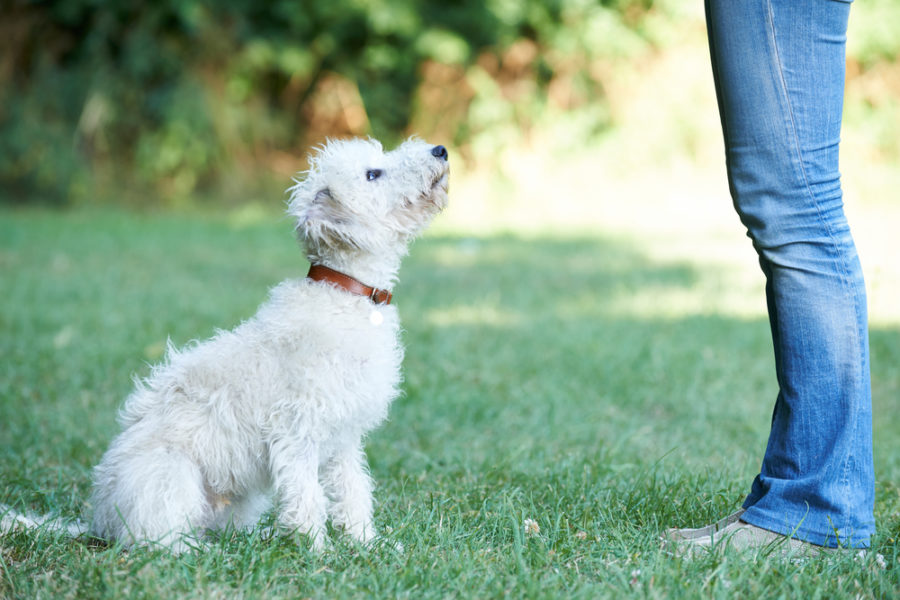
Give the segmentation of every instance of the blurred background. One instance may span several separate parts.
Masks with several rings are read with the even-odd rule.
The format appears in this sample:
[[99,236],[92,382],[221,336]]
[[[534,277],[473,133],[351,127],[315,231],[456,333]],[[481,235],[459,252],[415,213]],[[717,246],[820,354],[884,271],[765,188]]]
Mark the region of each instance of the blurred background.
[[[704,35],[702,1],[668,0],[331,0],[327,1],[163,0],[154,2],[79,0],[33,1],[5,1],[0,28],[0,178],[4,202],[70,204],[109,202],[175,206],[186,203],[270,202],[269,185],[279,190],[303,164],[308,148],[329,136],[372,135],[390,145],[413,133],[449,146],[468,173],[481,171],[514,181],[524,174],[544,176],[550,163],[568,163],[604,147],[608,152],[585,179],[586,193],[600,193],[598,173],[638,174],[663,167],[712,166],[721,171],[721,151]],[[854,6],[848,55],[847,133],[865,138],[852,149],[872,165],[896,164],[900,151],[900,4],[894,0],[861,0]]]
[[[735,253],[757,278],[753,256],[730,205],[700,0],[330,0],[326,1],[164,0],[153,2],[81,0],[29,1],[4,2],[0,22],[0,204],[72,207],[117,205],[144,209],[226,211],[251,220],[280,212],[291,177],[304,169],[307,150],[328,137],[370,135],[390,146],[412,134],[449,146],[453,163],[451,206],[436,226],[465,234],[580,230],[636,233],[650,256],[688,258]],[[842,165],[848,210],[872,285],[890,291],[873,297],[875,318],[900,323],[896,230],[900,217],[900,1],[859,0],[851,10]],[[713,240],[718,231],[730,232],[727,245],[700,247],[697,240]]]

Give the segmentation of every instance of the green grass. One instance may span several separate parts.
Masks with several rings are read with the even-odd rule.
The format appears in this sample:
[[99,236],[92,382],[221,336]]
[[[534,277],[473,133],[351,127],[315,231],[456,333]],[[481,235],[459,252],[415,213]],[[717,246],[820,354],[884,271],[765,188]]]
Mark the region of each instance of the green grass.
[[[635,234],[462,235],[439,230],[414,245],[395,294],[406,332],[405,394],[393,404],[390,420],[372,435],[367,449],[377,486],[377,521],[405,550],[354,547],[341,541],[319,556],[289,538],[265,540],[254,534],[226,535],[199,552],[178,557],[145,548],[124,553],[34,530],[0,538],[0,598],[113,598],[486,597],[861,597],[888,598],[900,592],[900,435],[900,329],[877,322],[871,332],[875,413],[878,534],[867,559],[849,553],[804,564],[728,553],[687,562],[662,553],[657,537],[667,526],[703,524],[737,508],[762,456],[775,389],[767,322],[761,312],[734,311],[717,293],[734,283],[727,269],[692,260],[661,260],[647,253],[645,241]],[[87,211],[66,212],[0,211],[0,501],[24,509],[74,516],[84,511],[91,469],[116,431],[115,410],[131,387],[131,377],[159,359],[169,335],[177,346],[234,325],[253,313],[271,285],[306,269],[286,220]],[[523,520],[536,520],[541,533],[526,536]]]

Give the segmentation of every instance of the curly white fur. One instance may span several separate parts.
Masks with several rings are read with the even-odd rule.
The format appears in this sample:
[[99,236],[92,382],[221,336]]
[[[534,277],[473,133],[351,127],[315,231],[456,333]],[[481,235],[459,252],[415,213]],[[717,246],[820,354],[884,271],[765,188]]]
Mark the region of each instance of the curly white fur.
[[[314,546],[321,546],[327,519],[359,541],[370,540],[377,534],[373,525],[372,488],[362,445],[365,434],[385,419],[390,402],[397,396],[403,354],[396,307],[379,305],[323,282],[301,279],[281,282],[254,316],[234,329],[179,351],[170,347],[165,361],[138,383],[119,414],[122,429],[94,471],[91,534],[127,545],[157,542],[180,552],[190,546],[190,538],[224,526],[252,527],[274,499],[278,524],[284,530],[308,533]],[[293,185],[288,209],[311,263],[329,266],[374,287],[392,288],[408,244],[447,203],[447,151],[413,138],[387,154],[376,140],[329,141],[310,159],[310,169]],[[374,310],[384,318],[371,319]]]

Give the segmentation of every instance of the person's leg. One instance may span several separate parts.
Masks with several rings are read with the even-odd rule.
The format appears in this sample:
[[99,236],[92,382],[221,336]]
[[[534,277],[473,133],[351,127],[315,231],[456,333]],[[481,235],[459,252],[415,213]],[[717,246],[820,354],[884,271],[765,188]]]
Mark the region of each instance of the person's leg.
[[761,528],[820,545],[866,547],[874,530],[874,487],[866,303],[863,276],[843,209],[838,159],[844,81],[845,37],[850,3],[833,0],[706,0],[709,41],[725,144],[728,176],[734,204],[757,252],[767,281],[766,290],[779,387],[766,454],[739,519]]

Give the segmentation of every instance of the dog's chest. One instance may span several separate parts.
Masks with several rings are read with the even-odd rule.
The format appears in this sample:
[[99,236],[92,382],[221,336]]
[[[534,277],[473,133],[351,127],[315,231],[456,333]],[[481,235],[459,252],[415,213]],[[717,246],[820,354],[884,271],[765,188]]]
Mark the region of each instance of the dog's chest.
[[387,310],[383,307],[366,308],[362,315],[356,315],[349,323],[333,332],[335,345],[331,363],[336,373],[342,373],[364,389],[383,382],[398,383],[399,374],[403,353],[399,337],[399,324],[397,319],[396,310]]
[[286,360],[285,371],[293,379],[289,384],[295,396],[317,420],[330,421],[332,425],[340,427],[346,422],[366,430],[383,421],[390,403],[398,393],[403,352],[399,337],[399,325],[396,309],[392,307],[380,307],[367,303],[334,313],[323,312],[308,321],[299,333],[293,351],[283,354]]
[[330,430],[347,426],[364,430],[374,427],[386,416],[388,406],[398,392],[403,352],[399,337],[400,326],[397,310],[393,305],[376,305],[366,298],[351,295],[332,287],[304,282],[286,282],[273,291],[272,302],[261,310],[259,317],[261,342],[269,348],[269,355],[276,366],[268,380],[273,388],[267,396],[294,419],[313,428],[323,427]]

